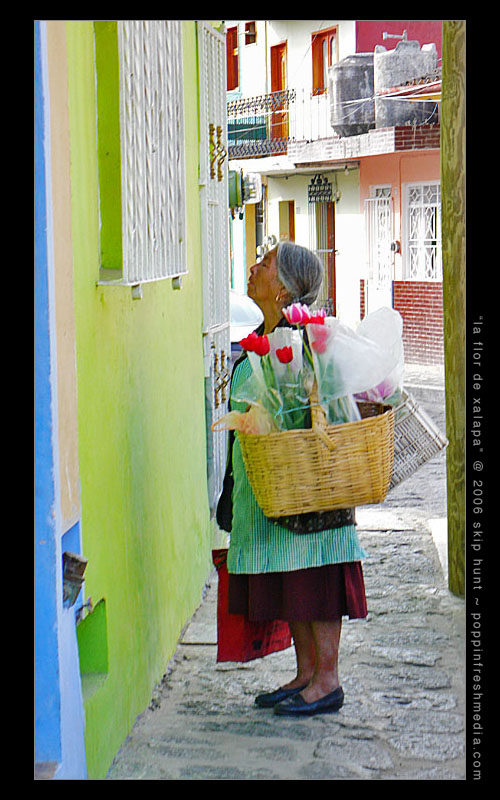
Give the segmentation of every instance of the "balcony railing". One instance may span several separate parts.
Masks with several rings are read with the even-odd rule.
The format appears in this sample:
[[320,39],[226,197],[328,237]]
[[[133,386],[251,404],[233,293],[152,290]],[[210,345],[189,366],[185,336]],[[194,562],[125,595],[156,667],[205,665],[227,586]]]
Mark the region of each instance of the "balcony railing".
[[258,96],[234,100],[227,104],[228,130],[228,149],[230,158],[240,158],[271,155],[286,154],[289,140],[310,141],[331,137],[333,133],[330,123],[330,113],[327,93],[314,96],[304,90],[291,89]]
[[[376,113],[370,125],[370,119],[363,117],[362,126],[370,127],[370,132],[382,134],[387,127],[408,132],[405,139],[416,129],[422,142],[417,139],[404,147],[392,144],[388,150],[440,146],[429,142],[425,143],[423,138],[430,123],[432,128],[436,127],[439,97],[434,97],[415,103],[418,98],[412,85],[412,96],[401,108],[401,98],[392,99],[396,90],[374,98],[363,98],[346,102],[342,119],[336,114],[336,129],[332,128],[330,98],[327,91],[314,95],[305,90],[289,90],[231,101],[227,104],[229,157],[234,159],[283,154],[306,147],[311,143],[327,139],[330,154],[333,147],[339,150],[339,158],[374,154],[372,147],[386,146],[374,140],[362,143],[354,131],[340,133],[339,126],[343,119],[347,130],[359,123],[357,115],[360,105],[378,100],[386,102],[400,103],[400,108],[397,116],[376,125]],[[423,95],[426,88],[434,88],[434,83],[416,87]],[[416,122],[414,114],[418,111],[421,116]],[[368,146],[368,151],[362,153],[360,148]],[[377,149],[377,153],[386,151]],[[406,92],[411,90],[404,87]]]

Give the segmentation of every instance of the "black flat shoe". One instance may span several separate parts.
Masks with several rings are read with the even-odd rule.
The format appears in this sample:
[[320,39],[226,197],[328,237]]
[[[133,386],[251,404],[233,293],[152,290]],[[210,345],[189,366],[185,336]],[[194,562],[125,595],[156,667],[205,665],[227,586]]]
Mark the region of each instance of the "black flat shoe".
[[307,703],[299,693],[285,699],[274,706],[274,713],[278,715],[291,716],[297,717],[302,716],[311,716],[322,713],[330,713],[338,711],[342,706],[344,702],[344,694],[341,686],[337,689],[319,700]]
[[305,685],[297,688],[289,689],[280,688],[272,692],[258,695],[255,699],[255,704],[262,708],[272,708],[277,704],[298,694],[301,690],[305,688]]

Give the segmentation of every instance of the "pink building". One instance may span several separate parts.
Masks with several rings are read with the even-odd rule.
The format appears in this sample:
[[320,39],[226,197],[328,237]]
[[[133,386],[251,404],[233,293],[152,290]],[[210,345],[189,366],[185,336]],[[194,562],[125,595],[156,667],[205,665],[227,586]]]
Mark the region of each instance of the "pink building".
[[[365,215],[370,252],[369,277],[360,281],[360,317],[384,302],[402,313],[405,353],[407,362],[441,363],[444,357],[443,340],[441,240],[440,227],[440,125],[430,124],[396,126],[384,130],[391,143],[386,145],[389,152],[360,158],[360,198]],[[410,99],[419,91],[421,96],[434,97],[439,104],[441,87],[440,74],[442,46],[442,20],[357,20],[356,25],[356,53],[372,53],[380,44],[388,51],[396,49],[404,30],[408,41],[417,41],[421,45],[431,42],[436,46],[438,67],[434,76],[421,76],[421,81],[403,89],[397,86],[389,88],[396,97]],[[386,247],[390,241],[390,254],[384,253],[381,244]]]
[[[360,191],[362,204],[376,194],[376,187],[389,186],[392,206],[390,210],[393,242],[394,272],[392,283],[392,306],[402,314],[404,326],[406,360],[441,364],[443,356],[442,279],[440,229],[440,131],[439,124],[429,125],[394,128],[395,152],[360,160]],[[442,49],[442,20],[357,20],[356,25],[356,52],[373,52],[377,45],[383,45],[388,51],[396,48],[402,33],[406,31],[408,41],[436,44],[438,67],[435,83],[430,80],[423,84],[429,96],[434,90],[436,101],[440,99],[440,72]],[[361,283],[361,316],[369,306],[367,280]],[[416,237],[411,234],[418,234],[421,252],[416,254]],[[372,285],[372,293],[380,290]]]
[[360,190],[361,204],[364,209],[371,251],[368,277],[360,281],[360,317],[380,305],[390,305],[401,313],[403,320],[403,330],[406,361],[421,363],[442,363],[444,356],[443,341],[441,239],[440,228],[440,171],[439,126],[429,126],[429,130],[420,130],[421,141],[418,146],[412,142],[412,149],[404,149],[406,137],[413,129],[394,129],[396,152],[360,159]]
[[407,40],[415,40],[421,43],[434,42],[436,46],[439,58],[441,58],[442,50],[442,20],[356,20],[356,52],[373,52],[376,45],[382,45],[389,49],[393,49],[398,42],[399,38],[383,38],[385,32],[392,36],[399,37],[403,30],[407,30]]

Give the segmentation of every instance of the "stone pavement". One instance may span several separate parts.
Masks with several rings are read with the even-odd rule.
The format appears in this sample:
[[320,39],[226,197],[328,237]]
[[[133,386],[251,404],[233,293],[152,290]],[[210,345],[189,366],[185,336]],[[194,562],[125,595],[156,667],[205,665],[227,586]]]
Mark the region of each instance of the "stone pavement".
[[[359,536],[369,557],[363,562],[369,614],[366,620],[344,620],[340,654],[340,677],[345,693],[345,705],[338,713],[297,720],[279,717],[254,705],[254,695],[287,682],[294,674],[293,648],[246,664],[216,663],[216,623],[217,577],[215,571],[207,586],[203,603],[188,626],[148,709],[139,717],[109,771],[107,780],[465,780],[464,726],[464,601],[448,592],[445,575],[446,563],[435,544],[435,523],[446,524],[445,461],[443,452],[390,494],[382,505],[357,509]],[[405,382],[414,395],[426,392],[425,409],[444,431],[444,395],[440,372],[411,370]]]

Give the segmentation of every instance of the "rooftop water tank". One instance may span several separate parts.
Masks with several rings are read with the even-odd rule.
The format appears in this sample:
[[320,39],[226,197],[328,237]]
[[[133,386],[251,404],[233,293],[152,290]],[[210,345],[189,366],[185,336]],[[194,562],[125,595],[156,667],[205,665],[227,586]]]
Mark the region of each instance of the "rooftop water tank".
[[400,41],[394,49],[388,51],[381,44],[375,47],[373,58],[373,76],[375,95],[375,119],[377,128],[392,127],[397,125],[430,123],[437,122],[437,110],[435,100],[420,101],[410,101],[406,99],[378,96],[379,91],[402,86],[414,80],[433,73],[437,68],[437,52],[435,44],[424,44],[421,48],[418,41]]
[[370,129],[375,127],[373,53],[359,53],[348,56],[328,69],[330,105],[330,119],[331,125],[337,134],[344,137],[365,133]]

